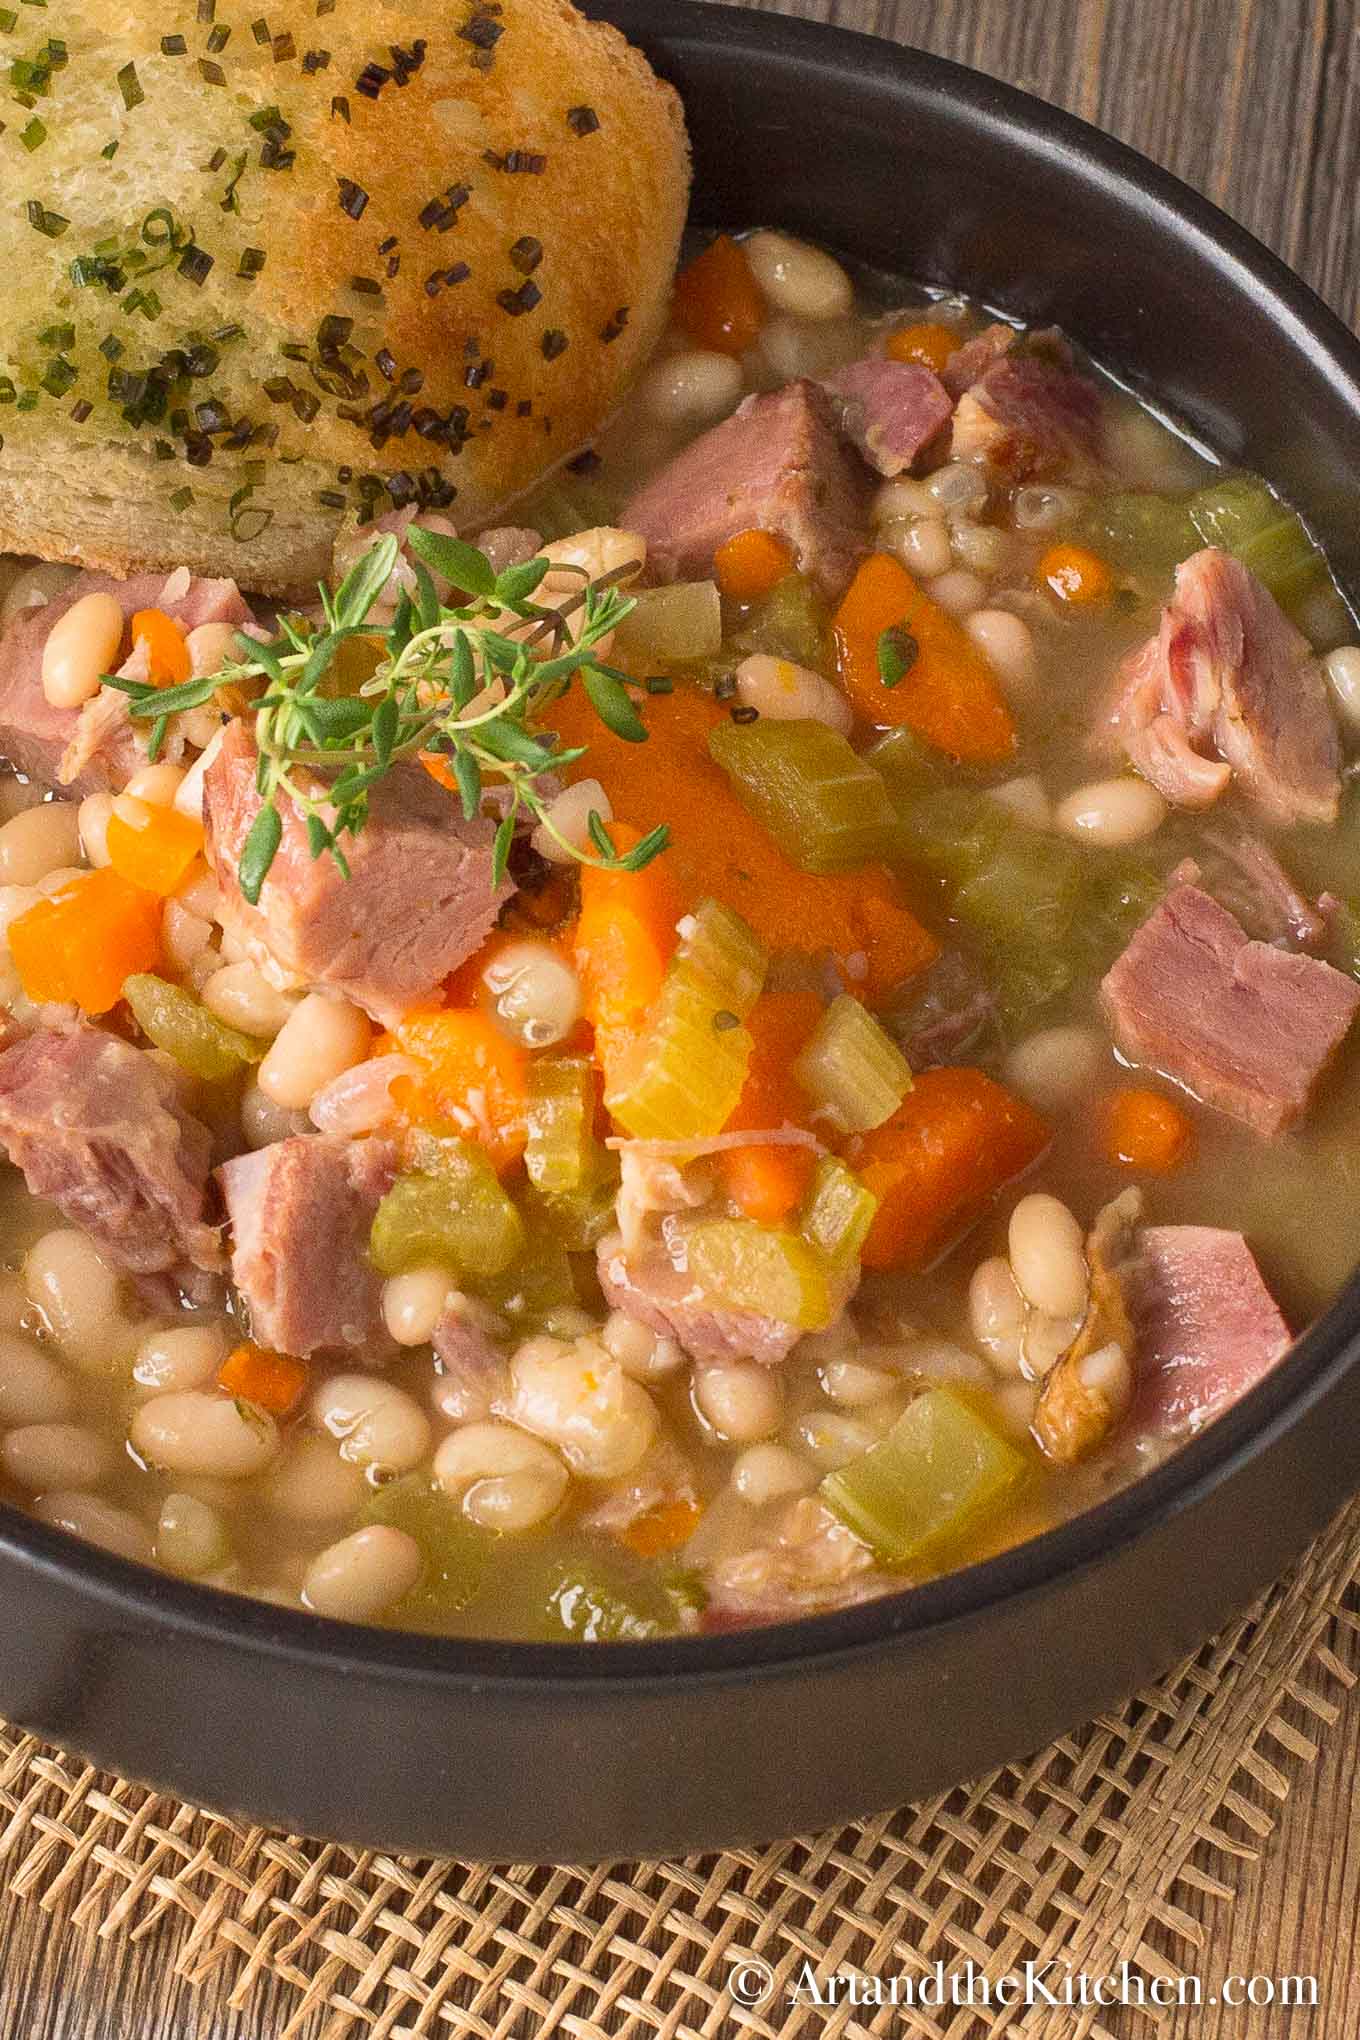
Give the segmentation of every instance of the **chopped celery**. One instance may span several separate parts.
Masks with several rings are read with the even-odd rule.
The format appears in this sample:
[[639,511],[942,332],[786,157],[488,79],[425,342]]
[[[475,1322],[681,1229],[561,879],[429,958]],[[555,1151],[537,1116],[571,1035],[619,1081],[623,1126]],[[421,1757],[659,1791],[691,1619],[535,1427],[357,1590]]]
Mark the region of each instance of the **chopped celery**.
[[530,1062],[528,1084],[526,1170],[531,1182],[544,1193],[555,1194],[577,1190],[597,1165],[600,1151],[594,1138],[595,1084],[591,1063],[583,1057],[539,1057]]
[[722,1304],[777,1319],[806,1331],[823,1330],[837,1315],[843,1295],[821,1255],[800,1235],[738,1218],[700,1222],[685,1233],[686,1268],[701,1291]]
[[533,1632],[549,1640],[573,1639],[592,1642],[639,1641],[675,1634],[704,1603],[703,1585],[694,1574],[675,1567],[660,1570],[653,1564],[630,1558],[624,1551],[579,1539],[567,1551],[543,1549],[524,1553],[509,1580],[509,1594],[523,1605]]
[[529,1190],[522,1194],[521,1207],[529,1235],[537,1240],[550,1240],[569,1253],[590,1252],[616,1223],[615,1201],[619,1185],[619,1171],[616,1157],[601,1149],[599,1165],[573,1191],[551,1194]]
[[753,608],[731,640],[736,651],[743,655],[761,653],[783,658],[817,670],[825,663],[827,638],[827,614],[813,583],[796,571],[785,576],[767,598]]
[[749,724],[723,723],[712,728],[709,739],[710,752],[729,777],[740,800],[769,833],[785,856],[805,871],[820,874],[840,872],[890,855],[900,834],[897,816],[883,779],[842,734],[817,721],[764,719]]
[[1190,511],[1201,540],[1229,551],[1257,576],[1295,623],[1310,630],[1319,642],[1333,643],[1346,633],[1351,619],[1333,582],[1325,559],[1296,512],[1280,501],[1258,477],[1236,476],[1206,486],[1191,499]]
[[818,1108],[827,1112],[842,1132],[867,1132],[883,1124],[895,1112],[912,1084],[912,1072],[902,1053],[858,999],[843,993],[825,1010],[793,1068],[796,1079]]
[[1197,550],[1200,541],[1188,499],[1149,492],[1128,491],[1091,499],[1081,524],[1081,536],[1097,547],[1120,568],[1165,574]]
[[729,909],[705,900],[690,921],[645,1030],[612,1070],[605,1102],[612,1116],[635,1138],[707,1138],[719,1132],[736,1108],[749,1064],[752,1042],[742,1022],[762,988],[768,958],[747,925]]
[[884,1438],[866,1453],[824,1478],[819,1491],[833,1512],[892,1565],[908,1565],[925,1558],[942,1561],[1017,1487],[1027,1471],[1024,1456],[985,1421],[967,1401],[947,1388],[934,1388],[915,1398]]
[[196,1078],[210,1082],[225,1081],[262,1058],[266,1046],[222,1022],[186,990],[153,974],[136,974],[124,980],[123,993],[141,1030],[154,1045],[165,1052]]
[[620,657],[640,661],[682,662],[710,658],[719,652],[722,641],[721,601],[715,582],[708,580],[641,590],[634,597],[635,606],[619,625],[614,644]]
[[836,1273],[848,1273],[854,1268],[878,1207],[878,1201],[854,1172],[839,1158],[827,1155],[819,1159],[800,1214],[799,1224],[802,1235]]
[[866,753],[866,760],[883,779],[892,797],[916,792],[940,783],[942,759],[941,753],[904,725],[885,733]]
[[520,1326],[526,1323],[539,1327],[550,1314],[564,1307],[580,1305],[580,1299],[567,1246],[559,1239],[537,1234],[529,1247],[498,1276],[476,1282],[477,1295]]
[[473,1525],[440,1487],[422,1474],[411,1474],[380,1487],[364,1505],[362,1515],[364,1524],[382,1524],[402,1530],[418,1544],[425,1566],[418,1582],[389,1613],[389,1620],[398,1627],[439,1627],[470,1604],[482,1587],[496,1539]]
[[989,858],[959,886],[954,902],[956,911],[990,942],[1000,945],[1011,942],[1043,950],[1056,950],[1069,939],[1082,897],[1084,870],[1082,849],[1060,838],[1021,828],[1008,828],[1000,835]]
[[431,1262],[448,1268],[460,1278],[478,1284],[499,1278],[524,1253],[525,1233],[522,1218],[482,1151],[470,1143],[424,1136],[412,1142],[419,1168],[399,1177],[377,1208],[371,1229],[370,1256],[379,1273],[388,1277]]

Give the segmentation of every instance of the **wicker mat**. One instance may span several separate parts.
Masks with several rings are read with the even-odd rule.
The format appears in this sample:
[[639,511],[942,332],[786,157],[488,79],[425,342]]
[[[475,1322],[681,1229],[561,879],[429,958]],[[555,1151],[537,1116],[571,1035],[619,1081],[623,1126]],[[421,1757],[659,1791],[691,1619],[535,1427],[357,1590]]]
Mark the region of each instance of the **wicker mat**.
[[[327,2040],[399,2040],[399,2036],[683,2040],[688,2036],[904,2034],[929,2040],[1091,2040],[1154,2031],[1170,2012],[1031,2009],[820,2004],[786,1995],[807,1973],[906,1978],[973,1965],[993,1979],[1054,1958],[1072,1973],[1172,1976],[1203,1944],[1189,1894],[1230,1898],[1232,1861],[1256,1854],[1288,1789],[1277,1758],[1310,1760],[1360,1662],[1360,1502],[1343,1514],[1297,1568],[1222,1636],[1127,1704],[1031,1758],[932,1801],[834,1832],[721,1855],[574,1870],[398,1858],[294,1839],[209,1814],[96,1771],[13,1730],[0,1732],[0,1874],[14,1893],[104,1937],[168,1933],[179,1974],[198,1984],[227,1964],[233,2003],[247,2005],[260,1973],[272,1970],[296,1995],[283,2040],[303,2027]],[[747,1953],[772,1965],[776,1989],[759,2009],[737,2004],[729,1987]]]

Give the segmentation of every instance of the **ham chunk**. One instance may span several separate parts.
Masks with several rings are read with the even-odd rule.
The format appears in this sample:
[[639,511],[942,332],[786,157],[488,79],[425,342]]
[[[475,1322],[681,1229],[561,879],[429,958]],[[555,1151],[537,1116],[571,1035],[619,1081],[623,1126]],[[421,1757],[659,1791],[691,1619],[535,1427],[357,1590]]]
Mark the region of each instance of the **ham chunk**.
[[1014,328],[995,321],[957,349],[946,361],[942,373],[942,381],[950,396],[957,399],[973,386],[1015,343],[1019,336]]
[[630,1256],[617,1235],[602,1240],[598,1253],[598,1276],[607,1304],[662,1336],[673,1338],[697,1362],[752,1360],[769,1367],[782,1363],[802,1335],[798,1329],[779,1320],[746,1310],[717,1306],[704,1295],[658,1244]]
[[189,579],[182,575],[142,575],[123,582],[102,574],[82,573],[51,602],[16,616],[0,639],[0,753],[19,771],[50,787],[64,787],[76,798],[97,790],[120,789],[145,760],[145,738],[129,720],[126,699],[106,689],[82,709],[57,709],[48,703],[42,687],[42,654],[51,629],[75,602],[96,591],[113,594],[129,619],[140,609],[160,607],[188,632],[207,622],[248,623],[251,615],[233,580]]
[[180,1106],[174,1076],[152,1055],[94,1027],[37,1031],[0,1052],[0,1139],[34,1196],[54,1203],[69,1222],[87,1232],[113,1264],[137,1277],[221,1270],[224,1260],[217,1230],[205,1218],[211,1142],[208,1130]]
[[649,569],[662,582],[710,574],[716,549],[743,529],[762,528],[786,540],[801,570],[816,580],[828,597],[840,594],[867,545],[867,485],[860,465],[838,440],[832,401],[816,384],[801,380],[773,393],[752,396],[728,419],[694,441],[633,497],[621,515],[621,525],[647,539]]
[[313,858],[300,812],[281,801],[284,835],[256,908],[247,903],[236,882],[240,856],[261,802],[255,784],[257,750],[245,721],[228,724],[219,751],[204,776],[204,814],[208,854],[222,890],[223,921],[257,961],[283,982],[316,984],[340,991],[386,1025],[424,999],[486,939],[514,885],[492,881],[494,824],[480,816],[465,822],[456,801],[416,764],[399,764],[371,790],[368,825],[343,845],[351,874],[347,880],[329,854]]
[[1074,482],[1095,481],[1099,470],[1101,399],[1097,386],[1072,368],[1065,349],[1059,346],[1021,353],[1008,345],[962,393],[955,408],[951,450],[954,460],[981,461],[1018,481],[1059,474]]
[[368,1258],[369,1237],[376,1208],[394,1180],[397,1160],[395,1148],[384,1139],[354,1140],[318,1135],[289,1138],[227,1162],[216,1171],[232,1233],[231,1276],[249,1309],[252,1336],[265,1346],[303,1358],[318,1352],[389,1351],[381,1310],[382,1282]]
[[871,467],[885,477],[897,477],[910,468],[920,453],[940,434],[952,415],[951,397],[940,379],[924,365],[871,356],[849,364],[823,384],[841,404],[841,428]]
[[1110,729],[1133,763],[1173,805],[1200,810],[1216,801],[1231,782],[1270,819],[1280,823],[1335,821],[1340,794],[1338,737],[1319,663],[1262,583],[1235,558],[1218,548],[1205,548],[1177,567],[1174,597],[1163,611],[1157,634],[1124,662]]
[[1137,1384],[1131,1422],[1134,1429],[1165,1436],[1196,1430],[1254,1386],[1282,1357],[1290,1344],[1290,1332],[1264,1281],[1241,1233],[1203,1226],[1175,1225],[1147,1228],[1140,1237],[1138,1255],[1126,1275],[1126,1288],[1136,1333]]
[[1129,1060],[1161,1072],[1211,1106],[1267,1136],[1278,1135],[1302,1119],[1317,1084],[1342,1043],[1360,1005],[1360,986],[1325,962],[1250,939],[1228,910],[1195,885],[1179,884],[1145,922],[1102,982],[1102,999],[1117,1046]]

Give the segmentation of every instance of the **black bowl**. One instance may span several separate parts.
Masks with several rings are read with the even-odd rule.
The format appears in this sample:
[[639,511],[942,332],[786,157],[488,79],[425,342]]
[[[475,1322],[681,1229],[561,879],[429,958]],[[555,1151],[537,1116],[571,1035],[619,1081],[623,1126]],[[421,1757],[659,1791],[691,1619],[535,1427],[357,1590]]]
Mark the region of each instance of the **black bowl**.
[[[393,1848],[495,1859],[576,1860],[731,1844],[818,1826],[932,1791],[1035,1747],[1132,1690],[1196,1645],[1298,1552],[1355,1484],[1353,1440],[1360,1432],[1360,1283],[1354,1283],[1266,1382],[1167,1465],[1083,1517],[1000,1558],[859,1609],[744,1634],[608,1647],[443,1641],[338,1625],[180,1584],[75,1544],[59,1532],[0,1509],[0,1710],[42,1734],[132,1776],[281,1827]],[[1306,513],[1347,584],[1360,587],[1353,477],[1360,468],[1360,347],[1334,317],[1267,252],[1202,200],[1129,151],[1041,104],[947,63],[841,32],[675,0],[617,0],[596,10],[619,23],[683,91],[696,143],[700,221],[783,224],[884,268],[961,287],[1026,318],[1054,322],[1226,454],[1268,475]]]

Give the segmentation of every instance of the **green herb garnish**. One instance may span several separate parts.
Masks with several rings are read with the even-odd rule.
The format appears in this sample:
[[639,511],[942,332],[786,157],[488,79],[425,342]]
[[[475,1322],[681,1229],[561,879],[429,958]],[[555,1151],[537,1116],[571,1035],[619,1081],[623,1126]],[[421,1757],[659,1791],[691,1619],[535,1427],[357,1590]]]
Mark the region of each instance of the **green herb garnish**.
[[903,625],[887,627],[880,635],[877,647],[877,661],[880,680],[886,689],[895,688],[908,674],[918,658],[920,647],[914,636]]
[[[342,838],[356,838],[367,822],[370,790],[401,760],[427,754],[446,760],[466,818],[479,814],[489,781],[503,810],[492,854],[497,881],[503,875],[519,817],[527,813],[577,860],[607,869],[640,870],[666,847],[670,830],[661,824],[626,854],[617,855],[598,816],[590,817],[594,857],[564,838],[549,818],[545,778],[580,760],[585,748],[561,748],[554,733],[537,728],[537,717],[578,678],[600,722],[627,742],[643,741],[647,734],[623,675],[602,662],[597,650],[635,605],[618,586],[628,568],[591,582],[584,572],[561,608],[534,600],[551,563],[543,558],[496,572],[481,551],[457,538],[413,527],[405,539],[413,557],[415,593],[402,592],[390,624],[372,621],[372,612],[398,564],[399,545],[392,533],[375,541],[334,593],[321,587],[322,627],[287,616],[269,643],[238,636],[240,655],[217,672],[166,689],[111,675],[105,681],[129,696],[131,716],[153,722],[151,755],[157,754],[170,716],[208,703],[220,687],[268,683],[254,707],[261,808],[243,847],[237,878],[246,900],[255,905],[282,839],[280,794],[303,816],[313,858],[329,853],[347,877]],[[377,644],[378,663],[356,692],[326,691],[342,646],[359,635]],[[440,600],[433,576],[438,573],[466,598],[452,607]]]

